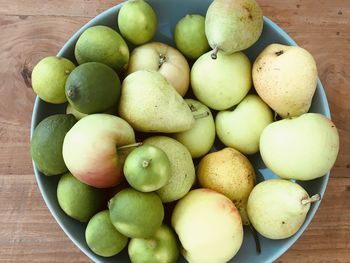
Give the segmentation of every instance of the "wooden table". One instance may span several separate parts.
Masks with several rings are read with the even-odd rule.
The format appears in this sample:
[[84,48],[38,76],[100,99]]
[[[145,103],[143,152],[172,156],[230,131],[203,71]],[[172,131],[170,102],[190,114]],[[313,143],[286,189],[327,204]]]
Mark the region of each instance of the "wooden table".
[[[0,170],[0,262],[89,262],[88,258],[73,244],[56,223],[44,203],[34,178],[29,151],[29,134],[32,109],[35,96],[32,90],[30,77],[33,66],[42,58],[49,55],[54,55],[76,30],[89,20],[106,9],[117,4],[121,0],[59,0],[0,0]],[[259,0],[265,14],[287,31],[299,44],[310,51],[316,59],[320,78],[325,87],[333,118],[341,137],[341,150],[320,208],[310,226],[294,246],[280,258],[277,262],[350,262],[350,0],[291,0],[287,1],[273,0]]]

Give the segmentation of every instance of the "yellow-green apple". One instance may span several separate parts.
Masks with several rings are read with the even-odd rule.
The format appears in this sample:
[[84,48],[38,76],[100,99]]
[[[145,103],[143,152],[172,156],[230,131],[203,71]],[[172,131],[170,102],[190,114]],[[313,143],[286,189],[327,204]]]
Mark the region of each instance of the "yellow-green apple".
[[339,136],[336,127],[329,119],[322,115],[317,113],[307,113],[291,119],[285,119],[269,124],[263,131],[260,140],[260,150],[261,156],[266,166],[279,176],[286,179],[307,180],[311,180],[325,175],[332,167],[336,160],[339,149]]
[[290,117],[295,117],[307,112],[311,105],[312,99],[316,89],[317,81],[317,69],[315,61],[311,54],[303,48],[296,46],[289,46],[278,44],[271,44],[263,50],[254,63],[252,71],[254,86],[260,97],[275,111],[283,118]]
[[189,85],[190,73],[190,69],[187,61],[185,57],[176,49],[168,45],[162,43],[156,42],[152,42],[135,48],[131,54],[128,67],[127,74],[129,74],[139,70],[152,70],[157,71],[163,75],[166,79],[177,91],[181,96],[184,96],[188,89]]
[[273,115],[270,109],[257,95],[251,94],[245,97],[237,106],[236,108],[232,110],[222,111],[217,114],[215,122],[217,135],[224,145],[235,148],[244,154],[253,154],[259,151],[259,144],[260,136],[264,128],[273,121]]
[[239,103],[247,94],[252,85],[251,74],[251,64],[245,53],[239,52],[227,55],[219,51],[216,60],[211,59],[211,51],[202,55],[194,64],[191,71],[191,85],[196,98],[210,108],[217,110],[225,110]]
[[130,149],[122,149],[118,150],[118,147],[135,143],[135,135],[133,129],[127,122],[120,118],[109,114],[93,114],[85,117],[77,122],[69,131],[65,137],[63,145],[63,158],[70,172],[78,179],[84,183],[99,188],[105,188],[112,187],[118,184],[123,177],[122,169],[125,158]]
[[180,240],[182,247],[182,254],[190,263],[201,263],[228,262],[237,253],[243,242],[243,228],[241,218],[238,211],[232,201],[225,196],[212,190],[203,188],[190,191],[190,192],[176,204],[172,216],[172,225]]
[[215,125],[213,117],[211,113],[210,109],[203,104],[198,101],[191,99],[184,99],[189,106],[195,118],[195,122],[189,130],[182,132],[174,134],[173,137],[187,147],[191,154],[192,158],[197,158],[204,155],[210,150],[214,143],[215,137]]

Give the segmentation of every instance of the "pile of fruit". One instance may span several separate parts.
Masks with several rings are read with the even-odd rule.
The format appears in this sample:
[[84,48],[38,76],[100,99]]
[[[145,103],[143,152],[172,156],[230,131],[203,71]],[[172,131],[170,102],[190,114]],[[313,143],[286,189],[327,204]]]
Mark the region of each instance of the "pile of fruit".
[[[312,202],[319,200],[319,195],[310,196],[295,180],[311,180],[325,175],[333,166],[338,153],[339,141],[337,130],[332,122],[321,114],[308,113],[317,84],[317,69],[313,57],[301,47],[272,44],[265,48],[252,64],[242,51],[253,45],[262,34],[263,18],[261,9],[254,0],[214,0],[207,11],[206,17],[194,14],[185,15],[173,29],[176,48],[163,43],[151,42],[157,30],[157,16],[151,6],[143,0],[130,0],[122,6],[116,19],[120,33],[107,26],[93,26],[82,33],[75,46],[75,58],[78,66],[64,57],[46,57],[36,65],[32,74],[33,89],[42,100],[56,104],[68,102],[67,114],[51,115],[40,122],[32,135],[31,152],[37,169],[47,176],[62,175],[57,186],[57,198],[60,206],[67,215],[79,221],[88,223],[85,234],[87,244],[96,255],[109,257],[117,254],[127,246],[131,262],[176,262],[180,253],[190,262],[228,262],[239,250],[243,241],[243,225],[248,225],[266,238],[283,239],[294,235],[302,225]],[[246,156],[259,153],[266,166],[281,179],[266,180],[257,184],[254,168]],[[216,136],[226,148],[215,151],[214,143]],[[136,46],[129,55],[128,42]]]

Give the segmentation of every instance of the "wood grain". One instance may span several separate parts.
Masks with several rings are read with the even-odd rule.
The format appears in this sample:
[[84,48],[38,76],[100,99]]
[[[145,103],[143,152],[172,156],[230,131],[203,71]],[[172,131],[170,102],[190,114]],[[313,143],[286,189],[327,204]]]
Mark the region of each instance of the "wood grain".
[[[102,0],[98,1],[80,0],[11,0],[0,0],[0,80],[0,221],[0,262],[89,262],[88,258],[78,250],[58,226],[43,202],[32,171],[29,149],[29,134],[32,108],[35,97],[30,84],[30,76],[32,68],[42,57],[55,54],[71,35],[92,17],[122,1],[118,0]],[[350,262],[350,185],[350,0],[292,0],[288,1],[270,0],[258,0],[262,7],[265,15],[269,17],[284,29],[302,46],[311,52],[317,61],[319,76],[325,87],[332,114],[332,118],[339,130],[341,141],[340,153],[332,174],[326,194],[314,219],[307,230],[293,247],[280,258],[277,262]]]

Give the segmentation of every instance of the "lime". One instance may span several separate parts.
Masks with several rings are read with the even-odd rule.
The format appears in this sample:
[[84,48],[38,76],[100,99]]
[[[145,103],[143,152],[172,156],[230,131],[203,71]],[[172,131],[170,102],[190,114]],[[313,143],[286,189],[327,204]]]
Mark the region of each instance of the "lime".
[[46,118],[39,123],[35,129],[31,141],[31,154],[34,162],[37,168],[41,172],[46,175],[55,175],[64,173],[68,170],[64,162],[62,153],[63,143],[64,138],[66,134],[73,126],[76,122],[76,118],[72,115],[62,114],[55,114],[57,115],[52,115]]
[[88,62],[99,62],[107,65],[113,68],[118,71],[126,68],[128,64],[129,58],[129,50],[127,45],[119,33],[112,29],[106,26],[99,25],[99,26],[90,27],[82,33],[77,42],[75,48],[75,56],[79,64],[82,64]]
[[143,145],[133,150],[128,156],[125,162],[124,167],[124,174],[128,182],[131,186],[137,190],[144,192],[149,192],[157,190],[165,185],[169,180],[171,176],[171,166],[170,162],[165,152],[159,148],[151,145]]
[[69,60],[65,58],[59,57],[50,56],[43,59],[35,66],[32,72],[31,79],[32,77],[32,86],[35,93],[43,100],[47,102],[56,104],[63,103],[67,101],[65,94],[65,84],[68,76],[75,67],[75,65]]
[[187,57],[191,59],[196,59],[211,49],[210,48],[205,33],[205,18],[200,15],[187,15],[180,20],[177,24],[175,28],[174,37],[177,48]]
[[110,219],[108,210],[105,210],[98,213],[91,218],[86,228],[85,235],[86,241],[90,249],[97,255],[105,257],[109,257],[118,254],[127,244],[128,238],[119,233],[113,225]]
[[118,192],[109,202],[109,207],[111,220],[113,224],[119,232],[128,237],[135,238],[146,238],[152,236],[161,225],[164,217],[164,209],[160,198],[154,193],[144,193],[130,188]]
[[120,81],[116,72],[111,68],[101,63],[94,62],[90,62],[78,66],[70,75],[67,80],[65,88],[67,97],[70,104],[77,110],[82,113],[88,114],[95,113],[101,113],[117,104],[120,94]]
[[132,0],[125,3],[120,10],[118,16],[118,26],[123,36],[134,45],[140,45],[145,43],[151,40],[154,36],[156,32],[157,26],[157,19],[156,14],[152,8],[148,3],[143,0]]
[[57,189],[57,196],[58,202],[63,211],[69,216],[81,222],[88,222],[91,217],[102,207],[103,193],[100,189],[95,188],[85,184],[81,182],[77,179],[69,172],[61,177],[58,184]]
[[174,232],[167,226],[164,223],[155,233],[151,238],[145,239],[134,238],[129,242],[128,249],[129,256],[132,263],[176,263],[179,256],[179,251],[177,243],[177,239]]

